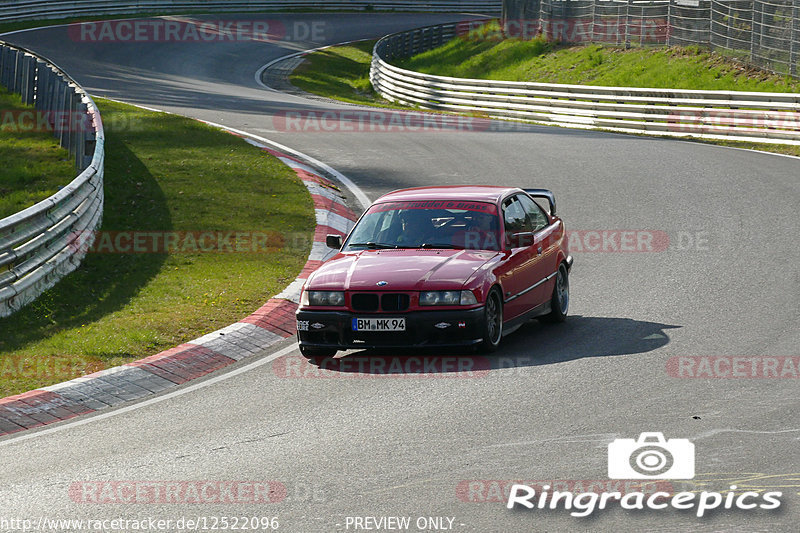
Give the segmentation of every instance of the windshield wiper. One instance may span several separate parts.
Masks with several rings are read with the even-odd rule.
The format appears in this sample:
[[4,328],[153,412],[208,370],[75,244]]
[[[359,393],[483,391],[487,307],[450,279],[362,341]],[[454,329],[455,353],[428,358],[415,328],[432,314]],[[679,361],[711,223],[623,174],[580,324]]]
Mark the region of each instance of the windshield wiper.
[[397,245],[384,243],[367,242],[365,243],[352,243],[348,245],[348,247],[357,246],[364,246],[370,249],[396,249],[401,247]]
[[441,244],[423,243],[417,248],[430,249],[462,249],[465,247],[448,244]]

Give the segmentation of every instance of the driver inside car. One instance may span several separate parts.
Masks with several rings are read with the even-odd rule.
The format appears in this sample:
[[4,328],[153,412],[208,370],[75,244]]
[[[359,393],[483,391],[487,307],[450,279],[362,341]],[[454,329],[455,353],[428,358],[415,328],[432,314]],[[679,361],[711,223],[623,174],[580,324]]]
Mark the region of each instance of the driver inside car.
[[495,217],[482,213],[474,212],[470,214],[465,230],[458,232],[454,237],[454,244],[466,249],[479,250],[498,250],[499,248],[493,221]]
[[435,244],[437,236],[436,232],[429,215],[425,210],[408,210],[401,215],[402,225],[402,231],[397,240],[398,245],[413,247],[420,246],[424,244]]

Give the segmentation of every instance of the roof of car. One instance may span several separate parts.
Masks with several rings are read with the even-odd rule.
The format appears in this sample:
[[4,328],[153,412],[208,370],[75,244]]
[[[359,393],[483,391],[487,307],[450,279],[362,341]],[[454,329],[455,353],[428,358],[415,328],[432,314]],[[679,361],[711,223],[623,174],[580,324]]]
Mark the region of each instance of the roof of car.
[[510,193],[520,191],[515,187],[459,185],[452,186],[435,186],[411,188],[393,191],[379,198],[376,202],[399,201],[442,200],[477,201],[496,203],[503,197]]

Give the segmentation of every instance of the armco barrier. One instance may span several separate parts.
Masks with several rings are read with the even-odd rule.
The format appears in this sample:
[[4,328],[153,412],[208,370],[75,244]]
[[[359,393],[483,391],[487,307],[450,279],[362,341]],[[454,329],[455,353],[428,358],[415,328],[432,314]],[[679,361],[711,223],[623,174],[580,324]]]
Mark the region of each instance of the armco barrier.
[[373,88],[386,99],[431,109],[476,113],[498,118],[519,119],[562,126],[601,129],[631,133],[685,137],[694,137],[790,144],[800,144],[800,94],[612,87],[466,79],[424,74],[393,66],[390,61],[426,51],[458,36],[469,39],[473,23],[464,22],[427,27],[388,35],[377,42],[374,48],[370,76]]
[[242,1],[188,0],[145,0],[135,1],[81,0],[66,1],[18,0],[8,0],[0,3],[0,22],[4,22],[37,19],[50,19],[96,15],[130,14],[167,11],[174,12],[199,10],[206,11],[222,11],[230,13],[254,11],[296,9],[321,10],[329,11],[338,10],[410,11],[443,12],[473,12],[499,15],[502,8],[502,0],[338,0],[329,1],[309,0],[247,0]]
[[[34,105],[38,114],[49,119],[49,125],[62,146],[70,152],[80,173],[75,179],[52,196],[20,212],[0,220],[0,317],[9,315],[28,304],[80,264],[89,242],[75,243],[74,235],[91,235],[102,219],[104,156],[104,135],[100,115],[93,101],[72,79],[52,63],[24,49],[0,42],[0,85],[20,94],[25,103]],[[86,117],[81,123],[91,127],[75,127],[74,117]]]

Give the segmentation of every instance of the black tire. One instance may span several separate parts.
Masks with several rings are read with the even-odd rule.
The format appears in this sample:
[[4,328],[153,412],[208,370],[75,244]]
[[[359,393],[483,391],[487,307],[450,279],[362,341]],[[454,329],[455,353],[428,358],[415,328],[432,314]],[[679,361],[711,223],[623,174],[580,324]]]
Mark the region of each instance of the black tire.
[[337,353],[337,349],[331,348],[312,347],[301,345],[299,347],[301,354],[305,357],[309,359],[332,357]]
[[503,324],[503,304],[500,292],[494,287],[487,297],[484,309],[483,334],[483,339],[478,348],[482,352],[486,353],[493,352],[497,350],[502,340]]
[[564,322],[567,317],[569,305],[569,285],[568,272],[565,262],[559,265],[556,277],[551,300],[551,312],[547,315],[541,318],[545,321],[551,323],[557,323]]

